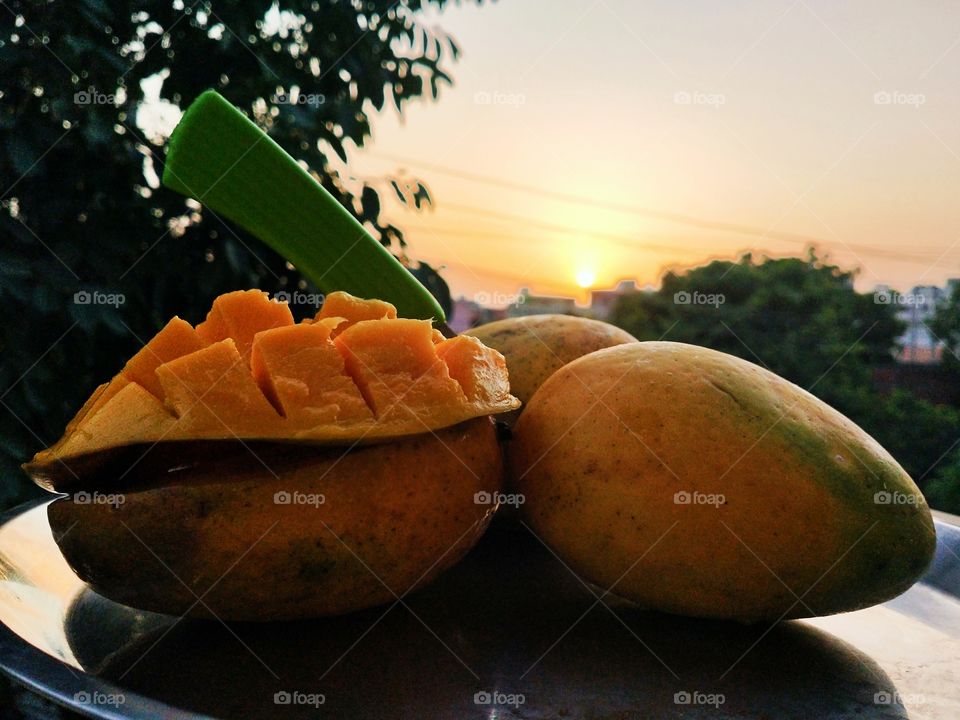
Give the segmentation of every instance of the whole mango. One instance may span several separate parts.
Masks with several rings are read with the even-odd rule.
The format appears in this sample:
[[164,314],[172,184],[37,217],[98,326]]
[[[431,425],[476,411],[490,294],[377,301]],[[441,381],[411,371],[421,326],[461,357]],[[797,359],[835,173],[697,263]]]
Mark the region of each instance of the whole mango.
[[879,444],[847,418],[793,383],[742,359],[700,347],[670,342],[642,342],[598,351],[569,364],[552,375],[532,398],[514,429],[509,460],[516,487],[526,497],[522,509],[531,527],[573,570],[607,590],[648,607],[672,613],[752,622],[831,614],[876,604],[904,592],[926,570],[935,549],[935,531],[927,504],[911,478]]

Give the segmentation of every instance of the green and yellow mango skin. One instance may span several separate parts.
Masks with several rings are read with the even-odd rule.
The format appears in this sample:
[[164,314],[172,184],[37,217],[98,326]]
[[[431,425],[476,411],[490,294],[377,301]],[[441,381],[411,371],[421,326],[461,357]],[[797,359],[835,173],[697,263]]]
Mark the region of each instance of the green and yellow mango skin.
[[130,490],[114,489],[109,493],[73,493],[48,505],[48,516],[55,539],[72,569],[97,592],[113,600],[144,610],[237,621],[285,620],[340,614],[389,602],[426,583],[459,560],[481,537],[496,506],[484,500],[497,495],[503,473],[493,420],[485,417],[386,444],[349,448],[316,448],[268,443],[219,452],[149,480],[131,473]]
[[672,613],[755,622],[839,613],[883,602],[905,591],[924,573],[935,551],[935,532],[928,506],[913,481],[888,453],[853,422],[797,386],[749,362],[705,348],[670,342],[642,342],[598,351],[569,364],[551,376],[529,402],[514,429],[509,458],[511,474],[526,503],[521,507],[531,528],[579,575],[643,606]]
[[558,314],[545,314],[509,318],[476,327],[465,333],[481,340],[485,345],[498,351],[506,358],[510,381],[511,393],[525,404],[549,376],[566,364],[596,350],[637,341],[634,337],[620,328],[598,320]]

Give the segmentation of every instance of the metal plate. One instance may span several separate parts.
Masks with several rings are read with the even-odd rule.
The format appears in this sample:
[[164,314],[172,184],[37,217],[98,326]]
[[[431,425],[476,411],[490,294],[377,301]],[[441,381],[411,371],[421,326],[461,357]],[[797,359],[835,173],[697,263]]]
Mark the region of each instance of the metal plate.
[[23,506],[0,519],[0,663],[5,671],[47,697],[90,717],[107,718],[437,718],[780,718],[901,718],[951,720],[960,717],[960,532],[953,517],[938,517],[938,557],[924,581],[899,598],[875,608],[834,617],[751,627],[642,612],[606,596],[602,602],[520,525],[500,520],[466,559],[427,588],[395,604],[339,618],[294,623],[226,625],[211,621],[183,621],[118,605],[91,592],[67,567],[52,539],[43,502]]

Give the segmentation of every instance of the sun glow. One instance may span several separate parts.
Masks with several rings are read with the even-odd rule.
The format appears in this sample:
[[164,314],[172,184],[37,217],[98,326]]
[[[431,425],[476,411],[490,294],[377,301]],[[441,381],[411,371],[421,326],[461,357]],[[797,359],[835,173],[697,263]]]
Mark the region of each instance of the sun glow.
[[578,286],[585,289],[592,287],[596,279],[596,272],[591,268],[587,267],[583,267],[576,270],[575,279]]

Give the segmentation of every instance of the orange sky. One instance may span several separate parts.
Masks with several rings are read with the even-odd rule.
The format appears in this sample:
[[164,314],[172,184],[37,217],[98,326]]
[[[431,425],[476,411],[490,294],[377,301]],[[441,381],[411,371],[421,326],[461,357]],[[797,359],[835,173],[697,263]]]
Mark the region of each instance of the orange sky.
[[417,216],[391,200],[387,215],[407,231],[413,256],[444,265],[455,294],[510,293],[525,285],[539,292],[577,293],[577,274],[603,288],[624,277],[655,284],[665,267],[687,265],[750,248],[781,254],[801,252],[806,238],[815,238],[841,266],[860,266],[863,289],[883,282],[902,289],[960,275],[960,204],[956,200],[960,169],[960,11],[944,3],[831,2],[635,3],[622,0],[542,4],[505,0],[491,5],[452,8],[435,19],[459,41],[464,55],[452,68],[456,87],[444,88],[439,102],[413,105],[401,122],[392,110],[374,119],[374,143],[353,155],[349,172],[367,180],[403,169],[426,180],[436,200],[435,211]]

